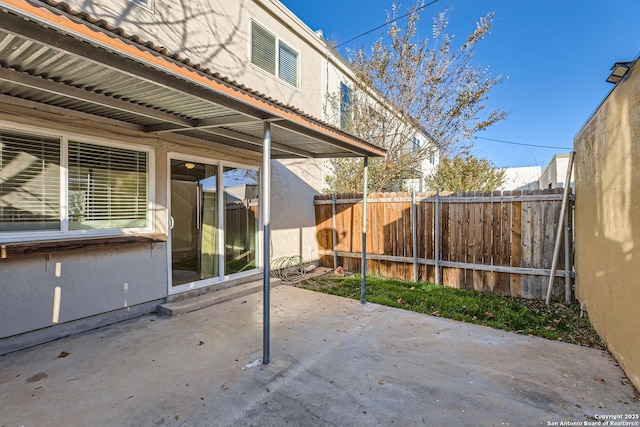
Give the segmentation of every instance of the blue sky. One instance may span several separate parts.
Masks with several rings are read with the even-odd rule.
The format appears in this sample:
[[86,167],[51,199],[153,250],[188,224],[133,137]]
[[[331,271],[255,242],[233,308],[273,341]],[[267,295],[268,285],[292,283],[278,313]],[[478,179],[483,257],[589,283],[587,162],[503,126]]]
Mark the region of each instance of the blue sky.
[[[508,118],[476,136],[525,144],[566,147],[562,150],[522,146],[481,139],[474,140],[474,153],[488,158],[500,167],[511,167],[541,165],[543,169],[555,154],[569,152],[574,136],[614,86],[605,82],[613,62],[635,60],[640,49],[640,0],[622,0],[615,2],[600,0],[440,0],[423,10],[420,28],[427,38],[431,31],[432,17],[444,10],[449,9],[448,33],[455,35],[455,40],[462,42],[473,30],[479,17],[494,11],[494,25],[490,34],[477,48],[475,60],[477,65],[488,66],[493,74],[502,74],[509,77],[491,93],[488,106],[510,111]],[[313,30],[323,29],[325,38],[342,43],[383,23],[392,0],[280,0]],[[347,44],[341,48],[368,47],[385,29],[381,29]],[[401,6],[411,6],[415,0],[406,0]]]

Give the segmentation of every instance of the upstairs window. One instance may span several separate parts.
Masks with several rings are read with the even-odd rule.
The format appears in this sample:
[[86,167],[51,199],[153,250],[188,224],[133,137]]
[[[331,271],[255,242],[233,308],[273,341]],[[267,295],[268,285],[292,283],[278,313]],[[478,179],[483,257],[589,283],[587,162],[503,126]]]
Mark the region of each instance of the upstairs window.
[[272,75],[297,88],[299,85],[299,54],[293,49],[280,40],[273,34],[258,24],[252,21],[251,26],[251,62],[255,65]]
[[416,137],[414,137],[412,143],[412,150],[413,152],[417,152],[419,151],[421,146],[420,144],[420,140]]
[[291,86],[298,87],[298,53],[283,43],[279,41],[279,50],[278,59],[279,59],[278,74],[279,78],[291,85]]
[[346,84],[341,82],[340,85],[340,125],[342,130],[347,130],[351,125],[353,111],[352,104],[351,90]]
[[274,35],[270,33],[265,29],[254,22],[252,22],[252,45],[251,60],[253,64],[273,75],[276,75],[276,39]]

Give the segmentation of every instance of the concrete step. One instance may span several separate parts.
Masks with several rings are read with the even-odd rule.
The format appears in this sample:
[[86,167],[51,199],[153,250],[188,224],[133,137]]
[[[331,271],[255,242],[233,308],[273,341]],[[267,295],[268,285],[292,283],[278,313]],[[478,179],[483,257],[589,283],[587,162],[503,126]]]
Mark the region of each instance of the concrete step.
[[[163,303],[158,306],[158,311],[161,315],[174,316],[198,310],[238,298],[254,293],[262,292],[263,288],[263,281],[253,281],[248,283],[238,285],[197,296],[177,301]],[[273,279],[271,282],[271,289],[282,284],[282,280]]]

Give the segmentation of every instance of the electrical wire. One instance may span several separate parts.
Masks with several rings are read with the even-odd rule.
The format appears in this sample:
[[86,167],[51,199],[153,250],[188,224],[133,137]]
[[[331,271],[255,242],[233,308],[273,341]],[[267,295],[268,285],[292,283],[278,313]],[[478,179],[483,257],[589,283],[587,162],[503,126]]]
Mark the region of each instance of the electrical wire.
[[572,148],[568,147],[553,146],[539,145],[523,143],[516,142],[497,139],[488,138],[484,137],[474,137],[474,139],[479,139],[496,142],[507,144],[515,145],[532,147],[541,148],[553,149],[572,150]]
[[348,40],[333,47],[333,49],[336,49],[359,38],[369,34],[390,24],[408,16],[412,13],[418,12],[431,5],[439,1],[440,0],[435,0],[423,5],[416,9],[396,18],[376,27],[354,37]]

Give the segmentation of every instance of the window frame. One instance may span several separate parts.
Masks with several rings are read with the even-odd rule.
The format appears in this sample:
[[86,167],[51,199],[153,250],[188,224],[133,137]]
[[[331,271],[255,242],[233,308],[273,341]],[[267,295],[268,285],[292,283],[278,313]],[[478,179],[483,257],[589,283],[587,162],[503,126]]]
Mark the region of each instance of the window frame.
[[346,131],[350,129],[352,125],[353,121],[353,107],[352,90],[346,82],[340,81],[340,87],[339,102],[340,128]]
[[[256,20],[252,18],[249,25],[249,62],[251,66],[256,68],[262,72],[277,79],[281,82],[297,90],[300,90],[301,74],[301,54],[299,50],[295,49],[292,45],[281,38],[278,35]],[[274,64],[274,73],[254,62],[253,58],[254,48],[254,25],[270,35],[274,38],[274,50],[273,54],[275,63]],[[290,82],[281,76],[280,67],[281,48],[291,53],[295,53],[296,58],[295,65],[296,70],[295,81],[295,85]]]
[[421,143],[420,139],[416,136],[414,136],[412,142],[412,152],[414,152],[414,153],[420,150],[421,148]]
[[[12,124],[0,121],[0,131],[5,131],[37,136],[60,139],[59,212],[60,225],[58,229],[52,230],[42,230],[0,231],[0,243],[16,243],[21,242],[72,239],[92,237],[100,237],[145,234],[153,233],[155,229],[154,207],[155,203],[155,152],[153,147],[139,145],[97,137],[89,137],[85,135],[40,128],[33,126]],[[146,153],[147,163],[147,171],[146,226],[142,227],[71,230],[69,226],[69,203],[68,199],[69,181],[69,140],[77,142],[105,147],[124,149]]]
[[[172,160],[187,162],[203,163],[217,167],[218,175],[218,207],[217,214],[218,232],[217,236],[219,253],[224,254],[226,244],[225,207],[224,201],[226,194],[224,168],[239,168],[258,172],[258,187],[263,186],[261,166],[245,163],[241,163],[208,156],[201,156],[175,151],[166,152],[167,164],[166,174],[169,180],[171,176],[171,164]],[[263,234],[262,211],[263,207],[261,197],[263,193],[259,192],[258,200],[258,212],[256,238],[255,268],[246,271],[229,274],[225,270],[225,264],[224,260],[220,263],[218,275],[210,278],[180,285],[172,286],[172,252],[171,229],[168,230],[167,271],[169,276],[167,291],[169,295],[178,294],[190,290],[204,288],[228,280],[252,276],[263,267]],[[168,221],[171,222],[171,184],[166,187],[167,215]]]

